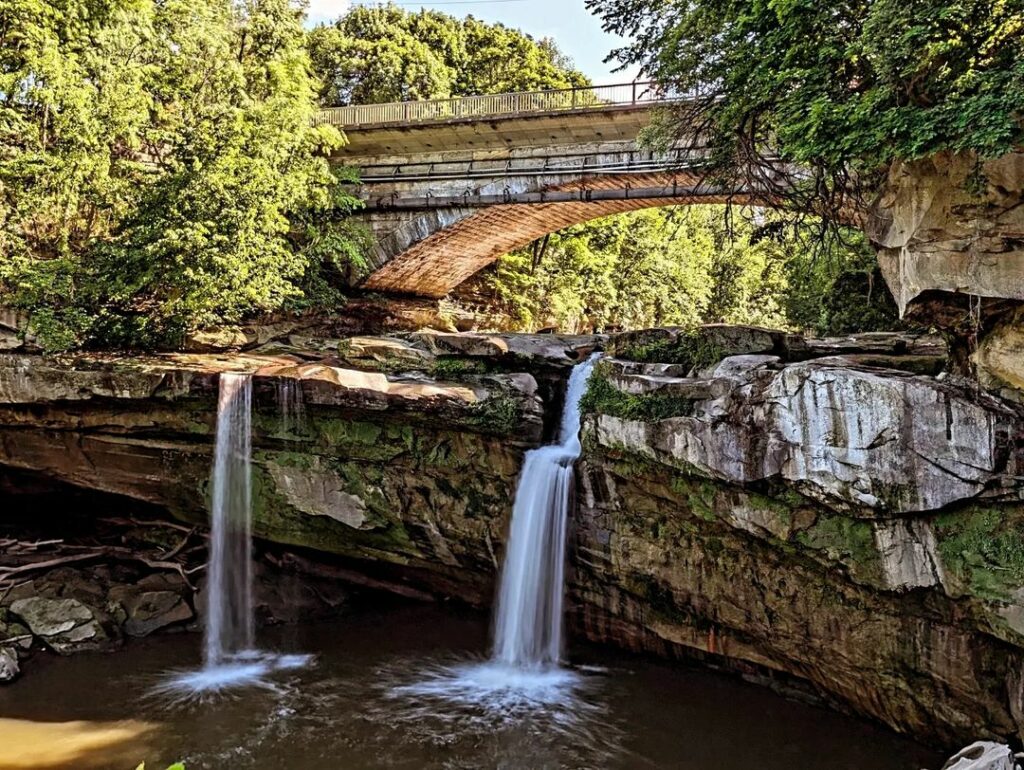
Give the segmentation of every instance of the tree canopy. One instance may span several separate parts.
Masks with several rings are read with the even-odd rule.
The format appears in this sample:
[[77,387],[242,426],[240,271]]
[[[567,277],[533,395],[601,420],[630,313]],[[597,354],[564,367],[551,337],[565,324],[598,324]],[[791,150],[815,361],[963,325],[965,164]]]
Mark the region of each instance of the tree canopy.
[[710,144],[714,171],[725,177],[756,174],[776,155],[812,170],[812,178],[799,180],[796,186],[816,200],[843,205],[842,197],[859,188],[871,189],[893,161],[918,159],[941,151],[973,151],[984,157],[1001,155],[1024,141],[1024,4],[1019,0],[831,0],[587,0],[587,6],[604,20],[604,27],[631,40],[614,55],[623,63],[638,64],[676,93],[694,98],[662,127],[670,138]]
[[31,311],[33,328],[48,347],[59,349],[97,340],[114,344],[151,344],[178,339],[190,329],[277,308],[296,296],[321,257],[314,246],[326,236],[322,211],[350,208],[355,202],[339,192],[323,154],[343,141],[335,128],[311,128],[317,84],[310,68],[300,10],[287,0],[8,0],[0,5],[0,272],[5,303]]
[[314,67],[322,83],[320,98],[326,104],[374,103],[571,87],[587,82],[549,38],[537,41],[520,31],[500,24],[487,24],[471,16],[461,19],[436,11],[423,10],[413,13],[390,4],[383,6],[357,6],[331,24],[318,26],[309,34],[309,47]]
[[874,255],[862,240],[846,246],[834,242],[826,251],[814,251],[812,227],[788,222],[772,211],[748,211],[727,226],[727,208],[720,205],[650,209],[607,217],[564,230],[503,258],[464,293],[491,304],[491,309],[509,317],[513,328],[528,331],[551,327],[574,332],[669,325],[691,326],[712,322],[747,323],[833,334],[893,327],[897,310],[886,287],[877,275]]

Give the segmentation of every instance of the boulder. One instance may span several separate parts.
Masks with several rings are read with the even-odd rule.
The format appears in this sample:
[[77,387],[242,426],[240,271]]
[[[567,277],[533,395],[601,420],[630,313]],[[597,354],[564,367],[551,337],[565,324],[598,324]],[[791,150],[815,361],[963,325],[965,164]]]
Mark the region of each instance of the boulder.
[[0,683],[4,683],[12,681],[19,675],[20,671],[18,656],[13,648],[4,646],[0,646]]
[[942,770],[1017,770],[1018,766],[1013,752],[1008,745],[985,741],[979,741],[961,750],[951,757],[943,766]]
[[124,612],[123,628],[127,635],[137,637],[147,636],[155,631],[170,625],[184,623],[194,618],[192,610],[178,592],[167,590],[142,590],[140,586],[124,585],[111,588],[110,599],[120,604]]
[[37,596],[18,600],[10,605],[10,611],[22,619],[31,631],[58,654],[70,654],[77,651],[101,649],[109,645],[111,641],[99,620],[99,615],[96,610],[75,599],[52,599]]
[[[637,398],[670,392],[694,400],[688,414],[648,422],[599,413],[595,419],[597,441],[604,447],[623,447],[728,482],[743,484],[772,480],[786,481],[829,505],[893,513],[928,512],[990,492],[1019,497],[1023,490],[1004,488],[1024,460],[1005,450],[1017,428],[1017,416],[1005,407],[930,378],[895,371],[848,367],[829,360],[781,364],[775,356],[748,355],[727,357],[697,380],[649,375],[606,375],[611,385]],[[896,584],[934,579],[899,568],[892,573]]]

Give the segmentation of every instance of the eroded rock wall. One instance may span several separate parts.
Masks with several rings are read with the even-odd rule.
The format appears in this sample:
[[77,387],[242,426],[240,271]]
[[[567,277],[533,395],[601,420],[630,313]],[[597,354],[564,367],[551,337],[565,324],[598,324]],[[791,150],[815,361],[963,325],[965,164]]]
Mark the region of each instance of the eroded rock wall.
[[[510,351],[500,338],[454,341],[421,335],[414,344],[400,339],[322,341],[318,349],[232,356],[176,356],[125,361],[0,356],[0,464],[78,487],[113,493],[165,508],[183,519],[205,524],[219,371],[252,371],[254,386],[254,529],[259,538],[339,555],[374,570],[398,574],[418,585],[479,604],[489,604],[497,558],[523,451],[541,442],[545,428],[539,387],[532,373],[502,371],[498,359],[538,357],[537,370],[568,371],[577,349],[547,340],[515,340]],[[302,419],[281,419],[281,386],[286,383],[300,392]],[[457,345],[470,346],[457,356]]]
[[983,162],[968,154],[941,154],[928,159],[893,166],[884,194],[873,209],[867,223],[867,234],[878,248],[880,266],[902,312],[916,298],[929,290],[1019,300],[1024,300],[1024,151],[1020,151]]
[[678,332],[628,338],[614,347],[626,358],[608,358],[599,365],[584,422],[585,458],[581,470],[573,593],[578,625],[590,636],[664,654],[692,654],[748,673],[804,680],[835,701],[903,731],[936,737],[950,745],[979,733],[1003,738],[1023,735],[1024,629],[1024,519],[1020,412],[974,389],[897,367],[900,355],[892,355],[889,368],[864,365],[865,351],[855,338],[829,355],[802,361],[807,349],[749,332],[736,354],[715,362],[707,349],[730,352],[713,328],[695,337]]

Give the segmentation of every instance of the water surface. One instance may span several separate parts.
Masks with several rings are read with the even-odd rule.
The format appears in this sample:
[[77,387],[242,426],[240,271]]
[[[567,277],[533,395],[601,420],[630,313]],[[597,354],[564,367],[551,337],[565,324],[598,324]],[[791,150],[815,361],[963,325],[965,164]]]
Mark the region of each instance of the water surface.
[[[739,770],[915,770],[941,767],[942,757],[883,729],[822,709],[798,703],[729,677],[586,646],[573,647],[568,681],[554,683],[535,700],[504,696],[481,702],[477,693],[460,701],[452,686],[460,671],[480,671],[488,650],[486,617],[473,613],[419,605],[357,612],[342,622],[261,630],[260,648],[317,654],[315,665],[276,672],[266,686],[243,689],[196,703],[146,695],[168,669],[201,666],[201,641],[197,634],[168,635],[135,642],[119,653],[36,657],[21,680],[0,690],[0,767],[132,768],[144,759],[151,770],[183,758],[191,770],[282,770],[406,768],[448,770],[500,768]],[[82,743],[67,743],[69,731]]]

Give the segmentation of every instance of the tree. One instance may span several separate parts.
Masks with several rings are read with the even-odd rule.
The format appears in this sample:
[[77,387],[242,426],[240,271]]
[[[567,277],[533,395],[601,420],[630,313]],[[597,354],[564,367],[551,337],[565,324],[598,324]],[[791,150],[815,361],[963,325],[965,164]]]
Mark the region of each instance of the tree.
[[748,323],[831,334],[890,328],[896,323],[896,309],[882,281],[873,281],[876,260],[862,239],[846,248],[835,244],[825,251],[814,251],[814,228],[788,222],[777,213],[760,210],[742,212],[729,227],[724,205],[652,209],[611,216],[555,233],[540,244],[505,255],[469,289],[490,298],[495,310],[509,316],[513,328],[530,331],[546,327],[572,332],[667,325],[691,326],[713,322]]
[[[587,0],[588,7],[603,18],[605,28],[632,40],[614,55],[625,64],[638,64],[673,91],[692,98],[661,125],[661,140],[710,145],[710,176],[727,181],[755,179],[802,206],[839,219],[844,207],[875,188],[892,162],[924,157],[943,150],[976,152],[982,157],[999,156],[1024,141],[1024,7],[1019,0],[772,0],[692,0]],[[789,176],[783,185],[771,184],[780,166],[775,157],[810,171],[810,175]]]
[[332,24],[316,26],[309,34],[309,48],[314,68],[322,83],[320,98],[324,104],[359,104],[428,99],[455,96],[569,87],[587,82],[551,39],[537,41],[520,31],[497,24],[487,24],[471,16],[461,19],[436,11],[409,12],[390,4],[380,7],[356,6]]
[[311,127],[317,84],[310,71],[300,10],[287,0],[62,0],[56,3],[14,0],[0,5],[0,36],[7,36],[0,85],[0,240],[6,258],[0,265],[3,302],[31,311],[33,329],[54,350],[82,344],[174,344],[192,329],[275,309],[300,296],[302,287],[324,260],[312,251],[327,226],[317,211],[348,211],[355,202],[340,192],[323,153],[340,145],[341,136],[333,127]]

